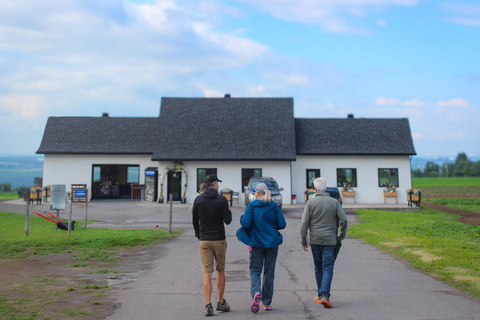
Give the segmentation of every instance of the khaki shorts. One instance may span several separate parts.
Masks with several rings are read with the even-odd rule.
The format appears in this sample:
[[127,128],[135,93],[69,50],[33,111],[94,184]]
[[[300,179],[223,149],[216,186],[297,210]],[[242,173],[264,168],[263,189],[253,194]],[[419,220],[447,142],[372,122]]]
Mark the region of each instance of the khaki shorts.
[[226,240],[221,240],[219,241],[200,241],[200,254],[202,262],[203,272],[204,274],[213,273],[214,269],[213,267],[214,261],[216,262],[215,267],[216,271],[225,271],[226,254],[227,244]]

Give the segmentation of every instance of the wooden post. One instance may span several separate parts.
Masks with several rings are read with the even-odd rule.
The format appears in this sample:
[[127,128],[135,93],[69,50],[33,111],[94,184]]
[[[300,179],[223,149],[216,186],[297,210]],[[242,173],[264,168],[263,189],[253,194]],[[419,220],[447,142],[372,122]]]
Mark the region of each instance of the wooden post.
[[30,191],[28,188],[27,193],[27,201],[26,208],[25,225],[25,236],[28,237],[29,233],[29,209],[30,195]]
[[170,205],[169,220],[169,233],[173,232],[172,231],[172,217],[173,201],[173,196],[171,193],[169,196]]
[[86,190],[86,207],[85,222],[85,231],[87,228],[87,224],[88,208],[88,190]]

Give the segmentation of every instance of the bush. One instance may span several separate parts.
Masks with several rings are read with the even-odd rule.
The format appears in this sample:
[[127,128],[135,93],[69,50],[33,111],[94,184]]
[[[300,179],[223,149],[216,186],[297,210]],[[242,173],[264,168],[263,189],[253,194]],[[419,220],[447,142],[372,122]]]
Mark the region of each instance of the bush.
[[5,184],[0,184],[0,192],[11,192],[12,190],[11,184],[9,183],[3,183]]

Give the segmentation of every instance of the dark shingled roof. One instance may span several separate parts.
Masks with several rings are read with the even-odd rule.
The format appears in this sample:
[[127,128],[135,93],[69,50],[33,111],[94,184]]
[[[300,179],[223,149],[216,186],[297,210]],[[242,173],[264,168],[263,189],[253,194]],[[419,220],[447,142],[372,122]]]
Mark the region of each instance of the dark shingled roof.
[[414,148],[408,119],[380,119],[346,118],[344,119],[295,119],[296,143],[297,155],[415,155],[416,153]]
[[162,98],[158,129],[152,160],[289,160],[296,160],[294,119],[293,112],[293,98],[226,98]]
[[104,117],[49,117],[46,126],[42,141],[37,153],[42,154],[149,154],[153,153],[153,149],[154,135],[159,118],[119,118],[106,116]]
[[275,160],[288,161],[295,160],[297,155],[415,155],[408,119],[365,119],[361,118],[327,119],[318,118],[306,119],[293,119],[293,98],[162,98],[160,117],[141,118],[87,117],[49,117],[38,153],[43,154],[152,154],[152,161],[235,160]]

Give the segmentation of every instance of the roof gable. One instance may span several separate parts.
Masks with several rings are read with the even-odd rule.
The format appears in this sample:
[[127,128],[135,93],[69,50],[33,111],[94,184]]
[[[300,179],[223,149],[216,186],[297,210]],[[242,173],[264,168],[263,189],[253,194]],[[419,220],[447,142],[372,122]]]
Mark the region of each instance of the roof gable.
[[408,119],[381,119],[348,118],[344,119],[295,119],[296,143],[296,150],[298,155],[415,155],[416,153],[414,148]]
[[292,160],[296,159],[295,140],[295,134],[292,98],[162,98],[159,123],[152,160]]

